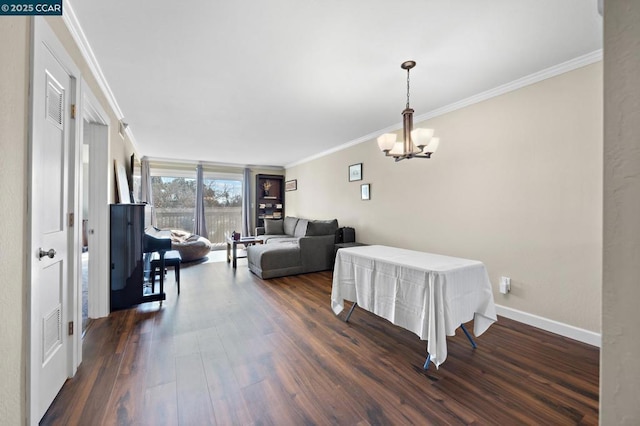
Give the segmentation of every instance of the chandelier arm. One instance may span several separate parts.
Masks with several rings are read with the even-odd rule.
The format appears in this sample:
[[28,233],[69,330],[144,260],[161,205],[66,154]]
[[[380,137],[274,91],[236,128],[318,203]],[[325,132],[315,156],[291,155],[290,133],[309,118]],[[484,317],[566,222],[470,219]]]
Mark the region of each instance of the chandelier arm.
[[430,159],[432,153],[426,152],[422,152],[424,153],[396,155],[385,153],[385,156],[394,158],[396,162],[401,161],[405,159],[419,158],[424,159]]

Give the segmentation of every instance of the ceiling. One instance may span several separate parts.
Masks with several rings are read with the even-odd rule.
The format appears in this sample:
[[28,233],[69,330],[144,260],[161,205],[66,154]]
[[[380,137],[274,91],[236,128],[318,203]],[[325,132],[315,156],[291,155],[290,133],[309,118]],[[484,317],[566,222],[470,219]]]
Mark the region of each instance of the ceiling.
[[602,20],[594,0],[304,0],[194,0],[187,2],[148,0],[70,0],[74,12],[129,128],[139,154],[148,157],[249,165],[288,165],[392,127],[401,128],[401,112],[406,102],[406,73],[399,65],[410,58],[418,63],[411,73],[411,105],[417,116],[602,48]]

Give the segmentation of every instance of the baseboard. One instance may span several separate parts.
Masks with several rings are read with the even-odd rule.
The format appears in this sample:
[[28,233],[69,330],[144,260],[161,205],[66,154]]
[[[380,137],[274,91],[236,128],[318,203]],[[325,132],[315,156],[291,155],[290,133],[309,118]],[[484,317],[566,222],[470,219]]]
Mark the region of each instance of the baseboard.
[[496,304],[496,313],[501,316],[553,333],[597,347],[601,348],[601,334],[576,327],[535,315]]

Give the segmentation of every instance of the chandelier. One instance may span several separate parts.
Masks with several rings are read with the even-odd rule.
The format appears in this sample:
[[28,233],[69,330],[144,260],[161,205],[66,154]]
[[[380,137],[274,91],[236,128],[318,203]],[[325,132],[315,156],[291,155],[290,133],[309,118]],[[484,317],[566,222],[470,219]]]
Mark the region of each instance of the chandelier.
[[387,133],[382,135],[377,138],[379,148],[385,153],[385,156],[394,157],[396,162],[406,159],[417,158],[430,158],[432,153],[437,150],[439,143],[439,138],[433,137],[434,130],[422,128],[413,129],[413,116],[414,110],[410,108],[409,99],[410,101],[410,81],[409,74],[411,69],[416,65],[416,61],[406,61],[401,64],[401,68],[407,70],[407,97],[406,108],[402,111],[403,119],[403,133],[404,141],[396,141],[397,137],[396,133]]

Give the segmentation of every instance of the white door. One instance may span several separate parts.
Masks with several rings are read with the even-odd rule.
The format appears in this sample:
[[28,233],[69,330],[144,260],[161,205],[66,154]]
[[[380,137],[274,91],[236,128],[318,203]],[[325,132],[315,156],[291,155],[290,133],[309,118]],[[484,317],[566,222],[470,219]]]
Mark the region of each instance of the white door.
[[88,220],[87,234],[90,250],[89,273],[89,283],[88,318],[98,318],[108,316],[110,311],[110,262],[98,260],[109,259],[110,248],[109,237],[109,201],[110,187],[109,178],[112,174],[113,166],[109,149],[109,117],[86,83],[82,80],[81,84],[82,100],[82,121],[82,135],[83,143],[89,145],[89,158],[88,195],[88,217],[82,217]]
[[108,185],[108,170],[105,166],[109,164],[108,141],[108,126],[98,123],[85,122],[83,129],[84,142],[89,146],[89,165],[88,218],[87,228],[89,248],[89,287],[88,314],[89,318],[97,318],[109,315],[110,286],[108,281],[110,274],[110,262],[100,260],[109,259],[108,216],[108,194],[106,189]]
[[44,40],[35,37],[32,103],[31,199],[31,341],[30,390],[30,419],[32,424],[38,422],[46,411],[69,375],[68,359],[69,349],[69,338],[67,330],[68,313],[67,309],[69,276],[68,254],[72,235],[68,220],[68,190],[70,134],[74,127],[70,117],[72,78],[51,52]]

